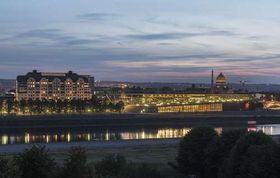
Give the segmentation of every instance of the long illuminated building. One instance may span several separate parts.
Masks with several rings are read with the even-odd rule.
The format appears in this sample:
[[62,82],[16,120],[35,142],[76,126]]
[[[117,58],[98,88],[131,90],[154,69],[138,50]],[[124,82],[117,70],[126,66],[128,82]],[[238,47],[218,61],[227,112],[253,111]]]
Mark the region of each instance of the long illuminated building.
[[252,96],[248,94],[201,94],[179,93],[126,93],[121,95],[121,99],[125,104],[125,111],[130,112],[214,112],[223,111],[223,107],[225,103],[230,104],[230,103],[237,104],[250,101],[252,100]]

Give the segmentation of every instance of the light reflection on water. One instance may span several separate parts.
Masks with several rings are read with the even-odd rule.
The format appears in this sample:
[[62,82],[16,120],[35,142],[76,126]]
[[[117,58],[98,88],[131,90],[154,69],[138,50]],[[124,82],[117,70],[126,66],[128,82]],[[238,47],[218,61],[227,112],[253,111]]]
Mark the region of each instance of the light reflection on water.
[[256,128],[257,131],[261,131],[266,134],[269,135],[275,136],[276,135],[280,135],[280,124],[273,124],[271,125],[258,125]]
[[[83,133],[72,132],[74,133],[68,132],[58,134],[54,133],[50,134],[34,134],[30,133],[18,134],[4,134],[0,135],[0,142],[2,145],[11,144],[23,144],[42,143],[46,143],[69,142],[90,141],[94,141],[125,140],[130,140],[151,139],[174,138],[181,138],[189,132],[192,128],[165,128],[161,129],[146,130],[145,129],[133,131],[110,131],[106,130],[103,132],[81,132]],[[222,133],[222,128],[217,128],[215,129],[218,133]]]
[[[69,142],[92,141],[98,141],[121,140],[129,140],[152,139],[175,138],[181,138],[187,134],[191,129],[190,127],[186,127],[178,128],[171,127],[169,128],[163,128],[143,129],[117,130],[103,129],[105,130],[91,131],[72,131],[42,132],[28,132],[14,133],[8,134],[4,133],[0,134],[0,145],[13,144],[23,144],[46,143]],[[268,135],[276,136],[280,136],[280,124],[262,125],[258,125],[254,122],[255,123],[248,123],[247,130],[250,131],[261,131]],[[222,133],[223,129],[228,129],[219,127],[214,129],[218,132],[218,134]]]

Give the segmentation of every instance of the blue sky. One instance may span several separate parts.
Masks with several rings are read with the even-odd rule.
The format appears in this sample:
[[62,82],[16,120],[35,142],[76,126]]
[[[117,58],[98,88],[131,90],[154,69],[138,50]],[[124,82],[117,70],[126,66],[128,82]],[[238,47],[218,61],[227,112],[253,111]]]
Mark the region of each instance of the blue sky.
[[0,78],[14,78],[19,74],[23,74],[34,69],[41,71],[66,71],[71,70],[80,73],[93,75],[99,80],[176,82],[209,82],[210,72],[212,68],[217,72],[222,72],[229,78],[229,82],[237,82],[245,80],[255,83],[280,83],[280,1],[273,0],[168,0],[45,0],[1,0],[0,8]]

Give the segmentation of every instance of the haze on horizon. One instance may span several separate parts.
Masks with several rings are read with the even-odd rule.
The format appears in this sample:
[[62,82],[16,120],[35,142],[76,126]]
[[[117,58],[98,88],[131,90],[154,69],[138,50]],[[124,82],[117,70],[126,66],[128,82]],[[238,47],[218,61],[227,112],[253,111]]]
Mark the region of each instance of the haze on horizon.
[[0,1],[0,78],[14,78],[18,75],[36,69],[40,71],[60,71],[64,72],[71,70],[80,73],[93,75],[99,80],[133,81],[184,82],[209,82],[211,68],[228,76],[232,84],[244,79],[253,83],[280,83],[280,1],[274,0],[233,0],[229,1],[221,0],[191,0],[187,1],[159,0],[86,0],[81,1],[73,0],[28,0],[22,1],[18,0]]

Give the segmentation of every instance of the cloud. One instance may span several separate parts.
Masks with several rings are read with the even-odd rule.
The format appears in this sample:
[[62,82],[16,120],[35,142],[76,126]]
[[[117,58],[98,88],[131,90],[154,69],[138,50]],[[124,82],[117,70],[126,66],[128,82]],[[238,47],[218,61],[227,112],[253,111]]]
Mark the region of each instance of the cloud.
[[125,37],[137,40],[165,40],[174,39],[178,39],[186,37],[186,33],[161,33],[157,34],[152,34],[136,35],[128,35]]
[[[57,48],[57,44],[46,48],[36,48],[28,46],[12,47],[0,47],[1,60],[0,64],[9,71],[2,71],[2,76],[8,76],[5,78],[13,78],[18,74],[22,74],[36,68],[40,71],[65,71],[72,70],[80,73],[94,75],[98,80],[139,81],[152,81],[195,82],[208,81],[209,77],[209,72],[213,67],[217,72],[223,72],[228,76],[244,76],[249,77],[266,76],[268,81],[275,81],[279,78],[280,72],[280,65],[277,63],[279,54],[268,54],[261,56],[241,56],[233,54],[213,53],[208,53],[204,51],[196,52],[186,52],[181,54],[173,55],[164,53],[160,55],[151,54],[144,51],[140,52],[131,51],[126,49],[104,48],[90,47],[92,48],[77,48],[74,46],[70,48]],[[230,80],[233,82],[238,80]],[[269,75],[272,78],[269,80]],[[251,61],[245,61],[249,59]]]
[[178,39],[189,38],[193,37],[206,36],[234,36],[239,35],[231,31],[226,31],[223,30],[219,31],[214,31],[195,33],[187,33],[183,32],[179,33],[165,33],[149,34],[145,34],[129,35],[126,36],[124,37],[132,39],[137,40],[163,40]]
[[61,37],[62,36],[61,34],[61,30],[57,29],[34,29],[36,30],[32,30],[20,33],[15,36],[17,38],[39,38],[52,39],[56,39]]
[[[41,44],[52,42],[56,43],[61,46],[70,46],[87,45],[104,42],[100,39],[92,39],[88,38],[88,39],[78,37],[77,35],[70,35],[59,29],[35,29],[33,30],[32,30],[20,33],[12,37],[13,40],[20,39],[24,39],[26,41],[30,40],[32,41],[28,43],[31,45],[33,44],[38,45],[37,41],[35,40],[39,40]],[[7,38],[6,41],[11,39]]]
[[111,13],[84,13],[86,14],[81,14],[77,15],[78,18],[83,20],[98,21],[102,21],[111,20],[115,18],[120,16],[119,14]]
[[160,46],[165,46],[174,45],[174,43],[156,43]]

